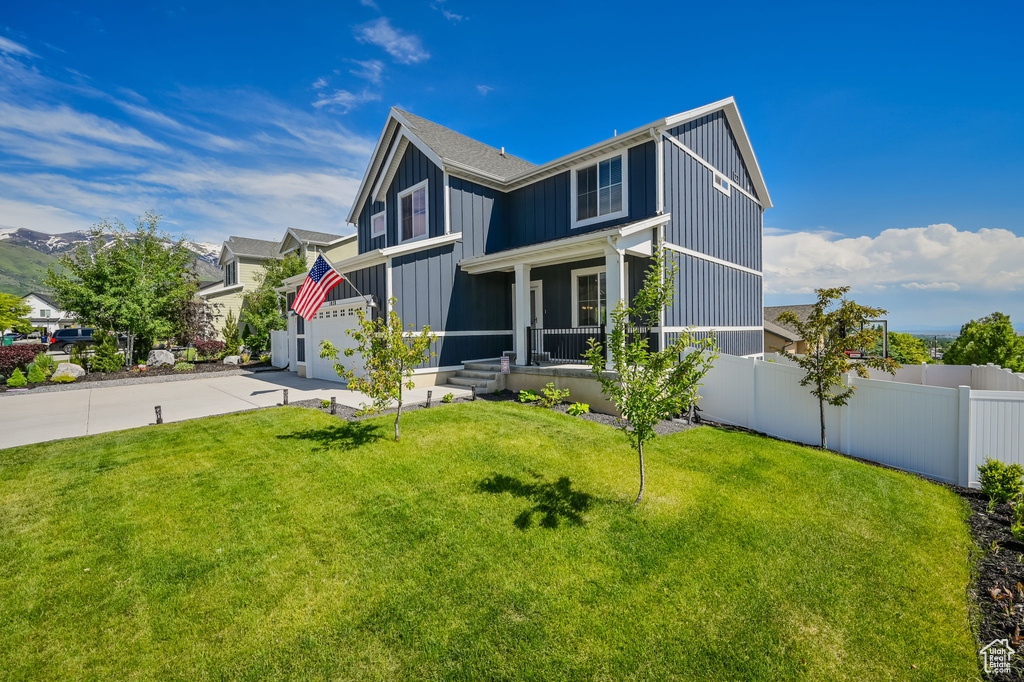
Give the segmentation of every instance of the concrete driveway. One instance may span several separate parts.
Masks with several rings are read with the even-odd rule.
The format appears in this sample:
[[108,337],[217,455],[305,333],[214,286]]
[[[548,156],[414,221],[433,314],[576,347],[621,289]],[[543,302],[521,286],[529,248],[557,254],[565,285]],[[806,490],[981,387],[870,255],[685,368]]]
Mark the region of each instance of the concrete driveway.
[[[338,383],[312,379],[303,379],[290,372],[265,373],[113,387],[102,387],[33,394],[3,395],[0,399],[0,449],[21,445],[145,426],[155,423],[155,406],[161,406],[164,422],[172,422],[277,405],[283,400],[282,389],[289,389],[289,402],[336,397],[338,404],[357,407],[366,400],[362,394],[345,389]],[[424,402],[427,390],[433,390],[435,401],[449,391],[458,397],[469,396],[469,391],[449,386],[414,389],[408,393],[408,403]]]

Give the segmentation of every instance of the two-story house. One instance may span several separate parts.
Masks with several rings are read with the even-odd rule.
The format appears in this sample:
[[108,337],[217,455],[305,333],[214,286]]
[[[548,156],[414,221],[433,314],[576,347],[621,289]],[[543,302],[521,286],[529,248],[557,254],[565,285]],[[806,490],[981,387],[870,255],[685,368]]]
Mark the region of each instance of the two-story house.
[[22,297],[23,302],[31,308],[28,319],[33,328],[40,333],[51,334],[58,329],[69,328],[75,326],[75,320],[73,314],[62,311],[55,301],[48,295],[36,292],[31,292]]
[[356,235],[339,235],[293,228],[288,228],[280,242],[235,236],[230,236],[223,244],[218,263],[223,273],[222,281],[208,283],[198,291],[197,296],[211,303],[218,305],[217,314],[222,322],[231,312],[239,323],[245,294],[258,287],[257,275],[261,272],[264,261],[280,259],[296,251],[311,265],[319,253],[324,253],[328,258],[341,260],[356,255]]
[[[320,359],[315,349],[323,338],[346,348],[357,307],[379,312],[393,296],[403,321],[419,329],[427,325],[439,336],[433,360],[419,371],[441,384],[469,362],[515,352],[515,364],[579,362],[587,339],[608,328],[608,310],[637,291],[658,243],[678,270],[675,299],[652,334],[655,345],[685,330],[701,335],[714,334],[723,352],[743,356],[762,354],[762,217],[771,200],[733,98],[658,120],[538,166],[405,111],[392,108],[353,203],[349,220],[357,229],[359,254],[334,264],[351,282],[338,285],[313,320],[289,316],[289,357],[300,375],[336,379],[331,363]],[[289,279],[283,289],[292,300],[305,276]]]

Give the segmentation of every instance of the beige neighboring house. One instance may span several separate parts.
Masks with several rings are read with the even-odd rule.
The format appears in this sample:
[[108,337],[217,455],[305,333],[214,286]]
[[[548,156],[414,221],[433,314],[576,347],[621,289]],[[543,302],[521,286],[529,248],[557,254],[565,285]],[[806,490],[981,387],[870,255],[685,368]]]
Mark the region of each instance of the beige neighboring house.
[[784,312],[794,312],[800,320],[805,322],[813,308],[813,304],[805,304],[803,305],[777,306],[765,307],[763,319],[764,333],[764,352],[767,353],[785,350],[795,354],[806,354],[808,349],[808,343],[801,338],[798,332],[790,326],[779,323],[777,318]]
[[274,241],[234,236],[230,236],[223,244],[218,264],[223,272],[223,280],[202,283],[196,295],[212,304],[218,305],[218,327],[222,326],[225,318],[232,312],[236,320],[240,319],[244,295],[254,290],[258,284],[256,275],[262,271],[264,261],[281,259],[296,251],[305,257],[307,264],[311,266],[320,252],[331,261],[341,261],[357,253],[356,235],[341,236],[289,227],[281,241]]
[[31,292],[22,298],[23,302],[31,308],[28,319],[35,331],[42,332],[49,334],[59,329],[75,327],[76,323],[72,314],[62,311],[53,299],[47,295],[36,292]]

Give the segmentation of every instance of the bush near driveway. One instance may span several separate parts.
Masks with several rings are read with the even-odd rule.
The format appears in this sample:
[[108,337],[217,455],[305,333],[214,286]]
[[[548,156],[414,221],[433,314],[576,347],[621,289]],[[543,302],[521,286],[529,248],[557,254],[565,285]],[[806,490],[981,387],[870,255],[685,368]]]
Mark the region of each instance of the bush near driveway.
[[635,476],[635,456],[619,433],[606,426],[521,404],[478,401],[408,413],[401,443],[392,441],[390,416],[349,423],[316,410],[278,408],[0,451],[0,669],[14,679],[108,678],[113,679],[602,679],[759,680],[976,679],[979,673],[967,602],[970,542],[961,502],[948,490],[908,475],[778,441],[704,427],[655,439],[647,450],[651,484],[639,509],[621,483]]
[[27,366],[34,361],[36,354],[47,351],[47,346],[43,344],[27,344],[23,345],[0,347],[0,375],[6,377],[10,377],[16,367],[27,372]]

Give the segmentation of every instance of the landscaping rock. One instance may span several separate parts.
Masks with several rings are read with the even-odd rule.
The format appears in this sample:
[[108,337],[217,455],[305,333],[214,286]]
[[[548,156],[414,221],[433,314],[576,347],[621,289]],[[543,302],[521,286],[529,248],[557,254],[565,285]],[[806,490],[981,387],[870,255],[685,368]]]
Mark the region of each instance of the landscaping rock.
[[146,364],[147,368],[151,367],[172,366],[175,364],[174,354],[166,350],[151,350],[148,355]]
[[224,364],[230,364],[237,365],[241,363],[241,357],[237,355],[233,355],[231,356],[227,356],[223,359]]
[[54,379],[65,376],[70,376],[76,379],[83,377],[86,373],[82,367],[76,364],[68,363],[60,363],[50,379]]

